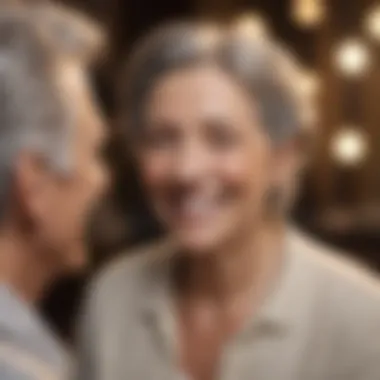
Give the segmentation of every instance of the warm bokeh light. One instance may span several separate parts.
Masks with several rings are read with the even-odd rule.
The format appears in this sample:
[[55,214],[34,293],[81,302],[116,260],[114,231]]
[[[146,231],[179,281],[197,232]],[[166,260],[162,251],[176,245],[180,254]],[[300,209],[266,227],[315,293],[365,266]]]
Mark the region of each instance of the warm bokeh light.
[[367,16],[365,20],[365,28],[370,36],[380,41],[380,5],[377,5],[369,11]]
[[341,165],[346,166],[356,166],[361,164],[365,159],[367,155],[368,149],[368,142],[366,136],[362,133],[358,127],[350,126],[342,127],[334,136],[331,143],[331,154],[335,161]]
[[259,13],[253,12],[246,12],[239,16],[235,21],[235,29],[241,33],[246,34],[250,36],[261,37],[266,37],[269,33],[269,29],[267,23],[264,19]]
[[304,107],[302,107],[303,111],[303,117],[305,128],[314,128],[318,123],[319,115],[316,98],[318,95],[320,87],[320,78],[318,74],[314,71],[310,70],[303,70],[300,76],[300,80],[298,84],[300,93],[302,99],[307,99]]
[[296,23],[303,27],[315,27],[321,23],[325,15],[325,4],[324,0],[293,0],[292,9],[291,8],[292,17]]
[[336,65],[341,72],[345,75],[354,77],[362,75],[366,70],[370,63],[370,54],[367,47],[364,43],[357,39],[350,39],[341,43],[338,47],[335,54],[335,61]]

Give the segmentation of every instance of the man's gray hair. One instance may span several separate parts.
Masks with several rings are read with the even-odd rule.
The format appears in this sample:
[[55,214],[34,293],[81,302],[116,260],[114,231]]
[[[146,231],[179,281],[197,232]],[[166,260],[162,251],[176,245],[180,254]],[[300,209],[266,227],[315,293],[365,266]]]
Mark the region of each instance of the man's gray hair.
[[279,144],[299,134],[305,126],[306,121],[305,110],[305,99],[300,92],[301,76],[301,69],[293,56],[285,49],[268,37],[260,37],[239,31],[238,28],[218,26],[212,24],[191,22],[166,25],[153,31],[137,46],[137,50],[133,52],[125,73],[125,81],[121,89],[119,106],[123,113],[121,120],[123,129],[127,123],[129,132],[136,133],[141,128],[143,115],[144,102],[148,94],[159,78],[171,71],[184,67],[206,63],[215,64],[230,74],[249,90],[258,106],[264,127],[274,144]]
[[47,4],[34,4],[30,7],[5,3],[0,9],[0,213],[4,210],[10,188],[10,182],[14,163],[17,156],[23,149],[32,150],[42,154],[53,168],[61,170],[68,170],[70,160],[69,153],[70,130],[73,126],[74,120],[73,109],[69,109],[68,104],[59,88],[57,67],[63,59],[78,60],[79,65],[86,65],[100,38],[100,34],[95,27],[66,9]]

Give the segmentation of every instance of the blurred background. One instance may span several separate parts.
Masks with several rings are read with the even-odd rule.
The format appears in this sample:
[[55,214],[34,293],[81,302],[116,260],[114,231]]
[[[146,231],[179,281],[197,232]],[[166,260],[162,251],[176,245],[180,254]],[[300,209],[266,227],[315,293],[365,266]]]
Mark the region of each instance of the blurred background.
[[[303,179],[300,195],[293,211],[294,222],[304,230],[316,237],[341,249],[342,253],[353,257],[380,271],[380,43],[380,0],[60,0],[65,4],[83,11],[100,22],[109,35],[109,49],[102,64],[94,73],[94,82],[109,119],[111,131],[115,122],[115,94],[125,58],[134,42],[151,28],[163,22],[191,17],[204,17],[225,20],[237,20],[239,26],[252,33],[268,32],[285,44],[298,56],[307,71],[301,87],[315,98],[315,111],[310,115],[317,131],[309,164]],[[101,264],[113,254],[131,244],[128,222],[128,172],[121,140],[114,138],[110,144],[109,160],[115,179],[115,190],[103,205],[101,222],[90,239],[95,259],[95,267]],[[58,285],[45,302],[44,311],[65,338],[70,338],[77,309],[86,278],[70,280]]]

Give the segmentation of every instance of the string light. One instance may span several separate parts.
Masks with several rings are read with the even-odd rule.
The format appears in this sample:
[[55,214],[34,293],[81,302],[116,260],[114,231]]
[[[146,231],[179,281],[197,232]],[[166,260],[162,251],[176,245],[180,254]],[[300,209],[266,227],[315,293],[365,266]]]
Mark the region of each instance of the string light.
[[267,36],[269,32],[267,24],[263,17],[259,13],[253,12],[245,12],[239,17],[235,21],[235,27],[238,32],[241,33],[256,37],[263,37]]
[[349,39],[340,44],[336,51],[335,56],[335,60],[336,64],[339,69],[344,75],[351,76],[359,76],[363,74],[369,66],[370,60],[370,55],[366,45],[359,40],[355,39]]
[[325,0],[293,0],[292,8],[291,13],[292,13],[292,17],[296,23],[303,27],[309,28],[318,26],[323,20],[325,16],[326,11]]
[[302,108],[302,112],[305,128],[313,128],[317,125],[319,116],[317,104],[316,100],[319,92],[320,86],[320,78],[315,71],[307,70],[303,70],[301,73],[299,83],[298,82],[301,98],[301,102],[305,99],[305,103]]
[[367,155],[368,151],[368,142],[366,136],[360,131],[358,127],[348,126],[341,128],[334,136],[331,143],[331,153],[333,158],[340,164],[344,166],[356,166],[361,164],[365,159]]
[[365,20],[365,27],[369,35],[376,39],[380,41],[380,5],[378,5],[374,7],[369,11]]

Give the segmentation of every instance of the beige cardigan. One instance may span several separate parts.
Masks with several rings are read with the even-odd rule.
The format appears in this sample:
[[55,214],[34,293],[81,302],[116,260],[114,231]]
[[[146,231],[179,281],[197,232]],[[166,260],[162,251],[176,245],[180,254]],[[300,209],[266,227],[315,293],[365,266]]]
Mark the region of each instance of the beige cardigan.
[[[225,348],[220,367],[220,380],[380,380],[380,295],[377,280],[363,270],[341,258],[323,246],[315,243],[294,231],[289,231],[285,250],[286,264],[277,288],[245,330]],[[167,268],[169,260],[165,259],[171,250],[164,245],[137,250],[135,255],[118,259],[102,272],[91,287],[83,315],[80,343],[78,380],[174,380],[186,378],[177,365],[175,335]]]

